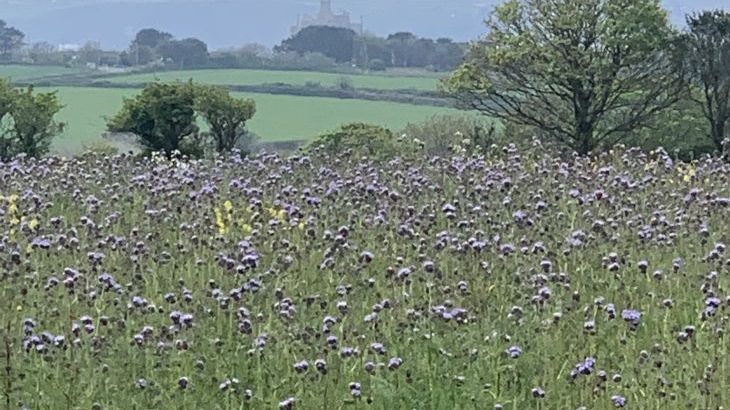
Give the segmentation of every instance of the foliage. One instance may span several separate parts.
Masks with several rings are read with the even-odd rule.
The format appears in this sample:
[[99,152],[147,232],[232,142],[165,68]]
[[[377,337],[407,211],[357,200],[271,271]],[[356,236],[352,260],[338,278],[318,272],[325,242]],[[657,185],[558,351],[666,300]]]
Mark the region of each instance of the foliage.
[[353,90],[355,89],[353,80],[351,77],[347,76],[341,76],[337,78],[335,87],[341,90]]
[[438,114],[420,123],[409,123],[402,132],[407,138],[416,139],[423,147],[425,154],[433,156],[447,156],[454,151],[454,147],[460,147],[470,152],[484,152],[493,144],[497,143],[497,130],[492,122],[472,115],[458,115]]
[[390,35],[386,38],[376,37],[367,35],[358,37],[355,42],[355,54],[353,58],[359,67],[376,71],[383,70],[387,67],[418,67],[430,69],[436,71],[448,71],[456,68],[465,55],[465,45],[446,38],[433,39],[419,37],[409,32],[399,32]]
[[49,151],[52,139],[63,131],[64,124],[56,121],[55,116],[63,107],[60,103],[56,92],[41,93],[35,92],[33,88],[29,87],[25,90],[8,90],[7,85],[0,84],[0,109],[5,110],[5,115],[0,111],[0,122],[5,122],[0,132],[0,160],[7,160],[14,155],[22,153],[35,158],[41,157]]
[[195,123],[196,115],[195,111],[196,87],[190,83],[153,83],[146,86],[139,95],[133,98],[124,99],[123,109],[108,121],[108,130],[114,132],[129,132],[138,136],[141,145],[151,152],[161,151],[171,154],[176,151],[181,151],[185,148],[183,140],[188,140],[188,147],[196,144],[198,137],[198,128]]
[[716,11],[706,11],[687,16],[687,23],[689,30],[683,37],[687,53],[686,67],[691,71],[693,88],[700,97],[695,99],[705,117],[709,123],[709,134],[717,149],[722,151],[724,142],[728,135],[728,122],[730,118],[730,72],[728,68],[730,64],[730,13],[718,10]]
[[285,40],[275,50],[283,52],[290,51],[302,54],[316,52],[332,58],[339,63],[352,61],[354,49],[354,41],[356,34],[353,30],[343,28],[327,26],[310,26],[301,30],[291,37]]
[[308,149],[335,155],[351,154],[355,156],[365,155],[379,158],[396,156],[404,152],[404,144],[398,140],[391,130],[377,125],[362,123],[349,123],[341,126],[337,129],[317,136],[310,144]]
[[8,26],[4,20],[0,20],[0,58],[5,59],[9,59],[12,53],[18,50],[22,46],[25,35],[22,31],[14,27]]
[[134,45],[139,46],[149,47],[151,49],[156,49],[165,43],[171,41],[174,37],[169,33],[165,32],[152,28],[147,28],[141,30],[137,33],[133,42]]
[[164,58],[171,61],[180,69],[205,66],[209,57],[207,45],[203,41],[193,38],[178,40],[171,40],[164,43],[156,49],[157,53]]
[[148,28],[138,32],[128,49],[119,55],[119,61],[123,64],[130,66],[149,65],[155,63],[160,60],[176,69],[207,67],[209,60],[208,44],[196,38],[175,39],[171,34]]
[[[293,85],[304,85],[308,82],[317,82],[326,87],[337,86],[344,75],[335,73],[303,71],[277,70],[222,69],[205,69],[207,70],[157,71],[141,74],[134,74],[110,77],[107,80],[113,83],[147,83],[157,81],[186,81],[190,79],[196,82],[214,85],[229,86],[271,84],[277,83]],[[387,89],[391,90],[412,89],[423,91],[437,92],[439,80],[436,76],[424,76],[382,75],[378,74],[364,75],[345,75],[356,89]]]
[[239,145],[239,140],[248,136],[245,128],[246,122],[252,118],[256,111],[256,106],[254,101],[250,99],[239,99],[232,97],[226,89],[214,86],[198,86],[196,94],[196,110],[208,125],[215,144],[216,151],[220,153],[228,152]]
[[653,118],[644,128],[633,131],[628,138],[633,144],[648,152],[662,148],[674,157],[686,161],[696,160],[704,155],[717,153],[718,149],[710,138],[709,126],[700,106],[688,95],[689,90],[678,102]]
[[387,67],[384,61],[376,58],[369,61],[367,68],[372,71],[385,71]]
[[11,137],[5,133],[6,128],[7,130],[10,114],[13,108],[16,92],[8,80],[0,77],[0,160],[4,160],[11,156],[13,150]]
[[675,103],[682,91],[683,77],[676,61],[674,35],[658,0],[641,0],[629,2],[621,0],[557,0],[548,2],[535,0],[510,0],[496,8],[488,24],[489,32],[485,39],[474,44],[466,60],[446,83],[446,87],[463,106],[475,109],[504,120],[535,127],[558,142],[584,155],[595,149],[611,146],[626,137],[628,132],[644,125],[658,113]]

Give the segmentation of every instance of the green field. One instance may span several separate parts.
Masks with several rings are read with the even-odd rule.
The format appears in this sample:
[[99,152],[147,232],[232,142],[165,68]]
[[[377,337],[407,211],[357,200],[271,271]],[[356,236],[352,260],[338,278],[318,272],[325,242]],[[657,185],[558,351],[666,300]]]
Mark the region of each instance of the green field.
[[[238,97],[251,97],[257,102],[257,114],[249,124],[251,130],[262,137],[263,141],[282,141],[308,138],[347,122],[362,121],[387,126],[396,130],[411,122],[420,121],[438,113],[455,112],[455,110],[435,107],[373,101],[353,100],[342,100],[330,98],[287,96],[262,94],[234,94]],[[133,96],[137,90],[89,88],[62,87],[58,89],[60,98],[65,107],[57,118],[68,124],[65,133],[54,141],[53,148],[56,153],[67,155],[79,152],[88,144],[98,140],[105,127],[104,117],[111,116],[120,109],[123,97]]]
[[[334,86],[343,75],[339,74],[297,71],[250,70],[238,69],[223,69],[215,70],[170,71],[166,72],[129,75],[110,78],[106,79],[113,82],[134,83],[144,83],[158,81],[168,81],[192,79],[197,82],[220,85],[255,85],[267,83],[284,83],[298,85],[303,85],[308,82],[315,82],[325,86]],[[440,79],[433,77],[393,76],[384,75],[345,75],[353,81],[355,88],[436,90]]]
[[15,81],[23,81],[36,78],[72,74],[78,73],[81,71],[77,69],[68,68],[57,66],[41,66],[19,65],[0,65],[0,77],[5,78],[10,78]]

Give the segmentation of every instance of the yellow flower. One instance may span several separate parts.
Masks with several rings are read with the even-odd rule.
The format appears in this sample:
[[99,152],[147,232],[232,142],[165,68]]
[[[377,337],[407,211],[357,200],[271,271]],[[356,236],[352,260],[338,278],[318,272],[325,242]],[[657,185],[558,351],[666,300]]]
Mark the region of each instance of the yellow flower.
[[39,223],[37,219],[35,218],[33,218],[29,223],[28,225],[31,230],[35,230],[38,227]]
[[686,183],[690,182],[691,178],[689,174],[686,174],[685,176],[684,174],[683,181]]
[[19,197],[17,194],[11,194],[8,198],[8,202],[12,204],[16,202],[18,202],[17,201]]
[[28,244],[26,247],[25,251],[28,255],[29,254],[31,253],[33,249],[31,244]]
[[11,214],[17,213],[18,209],[16,204],[12,203],[11,202],[8,208],[8,212]]
[[216,220],[216,225],[218,229],[219,234],[224,235],[227,231],[227,230],[223,216],[221,211],[218,207],[214,209]]
[[303,222],[300,222],[298,225],[298,229],[300,230],[304,230],[305,226]]
[[233,210],[233,206],[230,200],[226,200],[224,204],[224,209],[229,213]]
[[21,222],[21,220],[16,217],[15,217],[10,220],[10,225],[19,225]]
[[250,234],[253,230],[253,228],[248,224],[243,224],[242,226],[242,230],[244,233],[245,234]]
[[286,219],[286,211],[283,209],[282,209],[278,211],[277,215],[276,215],[278,219],[282,222],[284,222]]

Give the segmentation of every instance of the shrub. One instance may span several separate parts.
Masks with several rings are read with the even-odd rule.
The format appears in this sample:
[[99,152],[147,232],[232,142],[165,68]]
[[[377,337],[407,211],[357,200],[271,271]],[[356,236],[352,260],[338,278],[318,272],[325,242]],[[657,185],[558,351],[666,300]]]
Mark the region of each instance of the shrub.
[[2,92],[5,96],[0,96],[0,120],[3,124],[0,134],[0,160],[6,160],[14,155],[22,153],[34,157],[40,157],[48,153],[52,139],[63,132],[65,124],[56,121],[55,116],[63,107],[60,103],[56,92],[42,93],[36,93],[31,86],[24,90],[13,90]]
[[385,71],[387,67],[384,61],[380,59],[371,59],[368,65],[368,68],[372,71]]
[[336,82],[336,88],[340,89],[341,90],[354,90],[354,84],[352,78],[351,78],[347,76],[339,76]]
[[493,122],[470,115],[435,115],[427,120],[420,123],[409,123],[402,132],[409,138],[417,141],[423,148],[428,155],[446,156],[456,145],[469,150],[483,150],[496,143],[498,138],[496,129]]
[[309,146],[310,151],[312,149],[325,152],[332,155],[339,155],[350,153],[359,156],[365,155],[373,157],[390,157],[399,155],[409,148],[404,142],[396,138],[391,130],[377,125],[362,123],[351,123],[346,124],[335,130],[318,136]]

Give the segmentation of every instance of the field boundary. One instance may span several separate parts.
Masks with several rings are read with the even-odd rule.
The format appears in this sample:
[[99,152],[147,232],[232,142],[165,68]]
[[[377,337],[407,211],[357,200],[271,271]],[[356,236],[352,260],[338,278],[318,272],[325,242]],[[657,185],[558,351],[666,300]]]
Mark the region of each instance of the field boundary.
[[[327,86],[305,86],[282,83],[267,83],[254,85],[218,85],[233,92],[238,92],[309,97],[314,97],[376,101],[382,101],[416,105],[431,106],[449,108],[455,108],[454,102],[438,91],[428,91],[411,89],[389,90],[366,88],[343,88]],[[106,80],[98,80],[91,76],[87,77],[71,75],[43,78],[45,79],[19,81],[14,84],[21,86],[32,85],[38,87],[74,87],[120,89],[141,89],[151,82],[129,83],[118,83]]]

